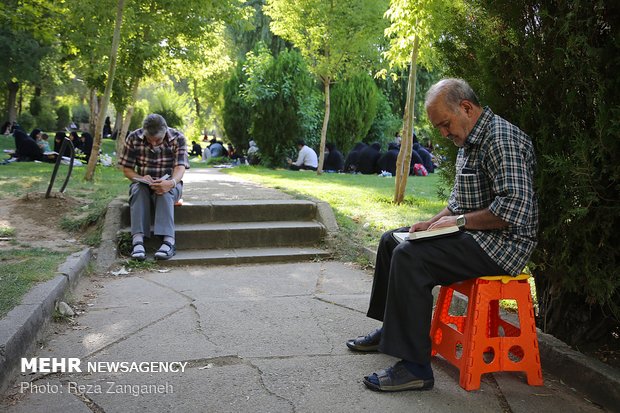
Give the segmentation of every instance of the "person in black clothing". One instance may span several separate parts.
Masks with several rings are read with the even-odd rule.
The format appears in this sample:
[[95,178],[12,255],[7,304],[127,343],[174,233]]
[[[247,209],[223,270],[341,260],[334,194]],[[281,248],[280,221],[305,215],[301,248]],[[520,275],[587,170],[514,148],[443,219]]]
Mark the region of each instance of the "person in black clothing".
[[108,115],[105,119],[102,134],[102,136],[105,138],[111,137],[112,133],[111,123],[110,118]]
[[344,158],[343,154],[339,151],[333,143],[326,143],[326,148],[328,152],[325,156],[323,170],[327,172],[339,172],[343,171],[344,167]]
[[413,150],[417,152],[420,157],[422,161],[422,163],[429,173],[434,173],[434,167],[431,154],[417,142],[416,141],[413,145]]
[[344,168],[344,172],[353,172],[353,173],[358,171],[359,156],[361,151],[368,145],[362,142],[358,142],[354,147],[348,154],[345,161]]
[[74,148],[82,150],[82,143],[78,134],[77,131],[71,131],[69,135],[69,138],[73,144]]
[[92,151],[93,143],[93,137],[87,132],[83,132],[80,139],[81,143],[81,149],[85,156],[85,160],[88,164]]
[[55,134],[54,141],[54,151],[58,153],[60,155],[58,156],[63,156],[70,157],[71,155],[71,151],[69,146],[67,145],[65,148],[64,153],[61,153],[61,147],[64,140],[67,136],[64,132],[58,132]]
[[365,148],[360,152],[359,159],[358,171],[364,174],[375,174],[379,173],[378,166],[378,161],[381,156],[381,152],[380,151],[381,147],[379,143],[376,142]]
[[15,129],[13,133],[14,138],[15,142],[15,156],[20,162],[35,161],[44,161],[43,152],[34,139],[33,139],[23,131],[20,129]]
[[192,141],[192,149],[190,153],[189,152],[189,156],[202,156],[202,147],[196,141]]
[[380,172],[383,171],[391,173],[394,177],[396,174],[396,167],[397,159],[399,152],[399,146],[395,142],[391,142],[388,146],[388,151],[381,156],[378,161],[378,168]]

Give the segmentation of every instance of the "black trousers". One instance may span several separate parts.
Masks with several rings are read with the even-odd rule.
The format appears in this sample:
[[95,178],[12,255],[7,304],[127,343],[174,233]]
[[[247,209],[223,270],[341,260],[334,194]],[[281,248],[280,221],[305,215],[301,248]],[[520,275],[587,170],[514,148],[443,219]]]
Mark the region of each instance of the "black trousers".
[[507,274],[480,247],[470,234],[460,232],[443,237],[399,243],[391,234],[396,231],[408,231],[409,226],[384,233],[379,244],[370,303],[367,316],[383,322],[383,331],[380,346],[380,352],[410,361],[425,364],[430,363],[431,351],[430,329],[433,301],[432,290],[435,285],[449,285],[456,282],[483,276]]
[[313,167],[305,165],[298,166],[293,163],[293,164],[290,165],[290,169],[295,171],[302,170],[309,170],[316,171],[317,169],[317,167]]

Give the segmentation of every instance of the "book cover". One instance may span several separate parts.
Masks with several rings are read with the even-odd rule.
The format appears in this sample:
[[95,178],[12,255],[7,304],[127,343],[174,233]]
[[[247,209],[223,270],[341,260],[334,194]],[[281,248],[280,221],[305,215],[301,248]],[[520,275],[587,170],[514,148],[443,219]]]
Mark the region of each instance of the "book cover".
[[452,226],[448,227],[445,227],[434,230],[420,231],[412,232],[396,232],[392,234],[399,242],[419,240],[422,239],[436,237],[451,234],[459,231],[459,228],[456,226]]

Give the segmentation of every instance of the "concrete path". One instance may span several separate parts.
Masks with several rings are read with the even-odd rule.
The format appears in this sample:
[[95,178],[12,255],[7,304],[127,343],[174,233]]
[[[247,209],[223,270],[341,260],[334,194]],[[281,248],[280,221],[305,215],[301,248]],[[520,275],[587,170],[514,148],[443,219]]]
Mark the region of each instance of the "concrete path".
[[[83,278],[72,299],[80,313],[73,323],[53,324],[33,357],[78,357],[82,372],[21,374],[0,405],[0,412],[44,412],[326,412],[378,411],[389,412],[597,412],[601,410],[545,371],[545,387],[530,387],[519,373],[486,375],[479,391],[467,392],[458,386],[458,371],[438,358],[433,360],[436,384],[432,391],[380,394],[367,390],[361,382],[364,375],[393,364],[396,360],[381,354],[356,354],[347,350],[344,341],[377,327],[377,323],[364,317],[372,282],[371,274],[348,263],[325,261],[307,263],[162,269],[123,276],[95,275]],[[223,197],[268,197],[285,195],[211,172],[196,171],[195,185],[189,191],[190,173],[185,199],[201,199],[202,194]],[[183,371],[173,372],[138,371],[108,372],[110,362],[136,363],[143,368],[145,362],[173,362],[183,366]],[[87,371],[89,364],[98,366],[97,371]]]

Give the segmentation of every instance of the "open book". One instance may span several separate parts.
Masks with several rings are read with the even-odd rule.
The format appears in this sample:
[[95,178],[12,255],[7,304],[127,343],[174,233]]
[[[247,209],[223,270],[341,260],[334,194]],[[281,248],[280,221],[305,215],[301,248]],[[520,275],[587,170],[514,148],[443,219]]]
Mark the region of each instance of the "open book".
[[454,226],[440,228],[435,230],[419,231],[411,233],[409,232],[396,232],[392,235],[400,242],[417,240],[421,239],[441,236],[451,234],[459,231],[459,227],[455,226]]
[[[137,182],[142,183],[150,186],[155,180],[150,181],[141,177],[135,177],[131,179],[135,182]],[[169,176],[170,175],[166,174],[160,178],[158,179],[164,181],[165,180],[169,178]]]

